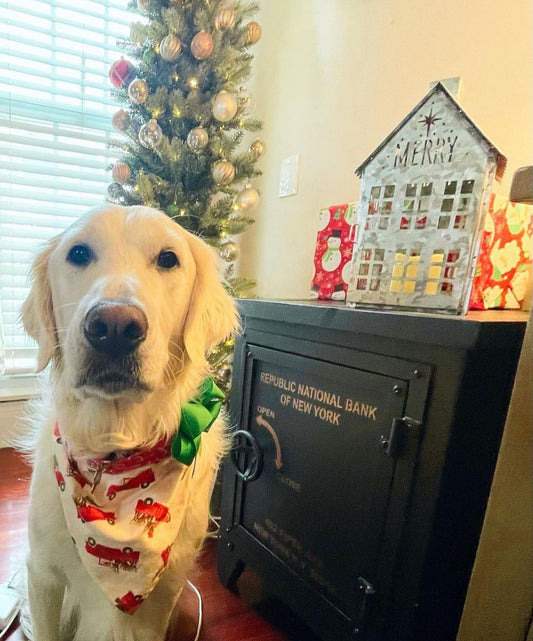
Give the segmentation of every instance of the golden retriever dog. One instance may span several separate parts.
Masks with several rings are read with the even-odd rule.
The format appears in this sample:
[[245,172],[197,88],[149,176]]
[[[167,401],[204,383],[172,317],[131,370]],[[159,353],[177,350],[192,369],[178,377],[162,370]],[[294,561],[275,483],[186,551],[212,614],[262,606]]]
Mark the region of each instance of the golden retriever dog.
[[[179,431],[182,405],[194,398],[209,369],[206,356],[211,348],[235,330],[238,321],[234,305],[218,278],[215,251],[157,210],[145,207],[106,206],[90,212],[47,245],[33,264],[31,290],[21,312],[26,332],[39,343],[38,370],[50,364],[49,391],[38,404],[32,420],[35,429],[29,525],[28,594],[35,641],[163,641],[183,586],[207,531],[210,496],[219,462],[228,444],[221,416],[203,433],[195,461],[188,466],[169,456],[169,444]],[[137,551],[137,541],[128,538],[135,529],[144,547],[160,540],[165,546],[142,595],[127,589],[129,581],[143,582],[143,552]],[[157,482],[146,467],[146,461],[166,466],[163,491],[172,494],[173,508],[156,503]],[[98,534],[84,535],[80,528],[99,527],[118,544],[97,542]],[[128,515],[117,497],[118,491],[130,501]],[[112,467],[127,471],[112,478]],[[61,468],[58,458],[64,455],[68,468]],[[115,521],[122,518],[124,533]]]

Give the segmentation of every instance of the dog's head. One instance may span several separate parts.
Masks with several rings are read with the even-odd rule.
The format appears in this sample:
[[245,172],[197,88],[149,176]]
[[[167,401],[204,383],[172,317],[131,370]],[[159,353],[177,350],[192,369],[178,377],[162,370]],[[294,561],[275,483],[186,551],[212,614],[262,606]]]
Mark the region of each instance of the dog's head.
[[111,206],[91,211],[59,236],[53,239],[35,261],[32,270],[33,285],[21,312],[26,332],[39,344],[38,370],[53,361],[64,385],[81,400],[92,397],[110,400],[120,398],[140,399],[162,385],[172,386],[185,368],[195,373],[192,378],[199,379],[207,370],[206,353],[235,328],[237,323],[235,307],[218,279],[215,253],[205,243],[170,220],[161,212],[145,207],[123,207]]

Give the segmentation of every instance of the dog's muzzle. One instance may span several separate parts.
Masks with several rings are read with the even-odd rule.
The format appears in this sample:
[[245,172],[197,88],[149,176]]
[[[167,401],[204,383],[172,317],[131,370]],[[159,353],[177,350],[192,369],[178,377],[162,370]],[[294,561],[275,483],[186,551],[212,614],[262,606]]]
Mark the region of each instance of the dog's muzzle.
[[75,388],[89,387],[97,389],[109,395],[115,395],[133,391],[150,391],[149,386],[143,382],[138,347],[147,338],[148,322],[144,311],[136,306],[113,301],[105,301],[94,306],[87,312],[83,325],[83,332],[88,344],[88,350]]
[[104,302],[96,305],[90,309],[86,316],[83,328],[84,334],[91,347],[98,352],[102,352],[110,356],[121,356],[133,353],[146,338],[148,327],[148,323],[145,313],[139,307],[116,302]]

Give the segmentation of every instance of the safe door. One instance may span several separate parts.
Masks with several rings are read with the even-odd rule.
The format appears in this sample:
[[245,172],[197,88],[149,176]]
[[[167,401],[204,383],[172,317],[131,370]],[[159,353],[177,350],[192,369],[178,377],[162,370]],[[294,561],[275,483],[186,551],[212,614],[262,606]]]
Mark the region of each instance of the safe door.
[[242,385],[238,400],[238,428],[230,463],[226,464],[223,511],[223,539],[219,555],[220,577],[229,584],[246,562],[256,567],[277,594],[298,610],[325,639],[378,639],[390,594],[395,555],[400,538],[422,425],[425,392],[415,388],[421,365],[330,347],[331,362],[306,354],[303,340],[298,355],[248,343],[242,355],[243,367],[237,369]]

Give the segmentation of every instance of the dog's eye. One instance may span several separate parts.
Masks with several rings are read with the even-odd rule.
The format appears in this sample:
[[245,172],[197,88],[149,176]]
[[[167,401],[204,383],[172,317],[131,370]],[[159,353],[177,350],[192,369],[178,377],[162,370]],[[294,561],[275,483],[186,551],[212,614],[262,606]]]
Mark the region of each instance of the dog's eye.
[[176,254],[172,251],[166,250],[160,251],[157,261],[157,266],[163,269],[169,270],[179,265],[179,260]]
[[71,248],[67,256],[67,261],[76,266],[84,267],[90,263],[93,258],[93,252],[87,245],[81,244],[80,245],[76,245]]

